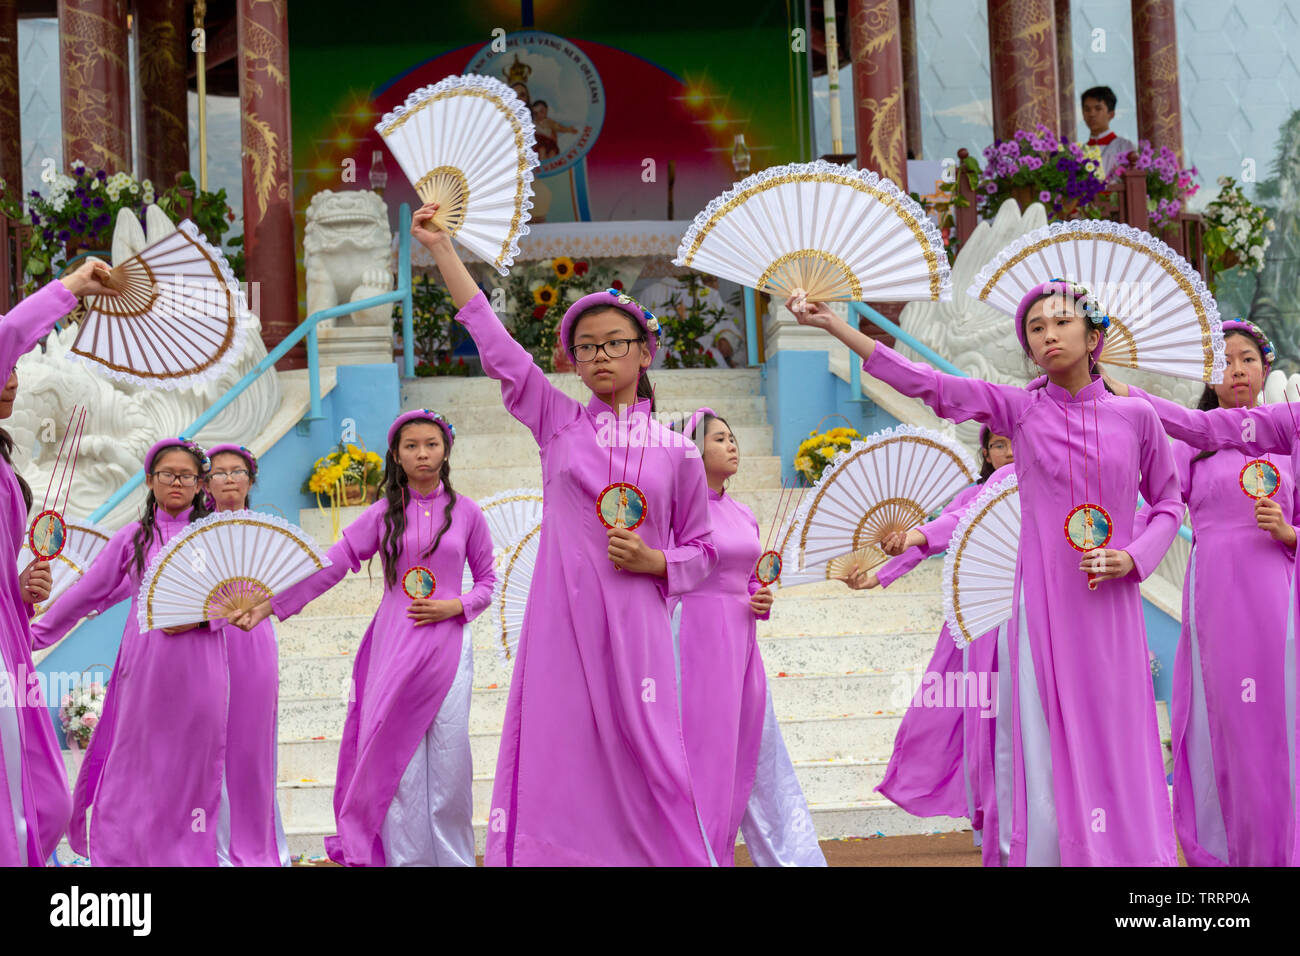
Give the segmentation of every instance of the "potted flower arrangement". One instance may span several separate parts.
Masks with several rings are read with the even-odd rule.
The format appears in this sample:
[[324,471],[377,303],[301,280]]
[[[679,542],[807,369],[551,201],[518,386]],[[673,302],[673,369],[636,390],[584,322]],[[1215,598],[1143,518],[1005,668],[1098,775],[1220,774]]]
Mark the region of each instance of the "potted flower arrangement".
[[88,746],[94,729],[102,717],[105,689],[99,682],[81,683],[62,698],[59,713],[60,724],[65,734],[69,747],[75,751],[83,750]]
[[1220,272],[1238,266],[1244,266],[1252,272],[1259,272],[1264,267],[1264,254],[1271,242],[1267,234],[1276,228],[1265,210],[1246,198],[1240,186],[1231,177],[1221,176],[1217,181],[1222,191],[1205,208],[1203,215],[1207,227],[1204,237],[1204,244],[1213,271]]
[[377,499],[379,483],[382,477],[384,462],[382,456],[351,444],[340,443],[335,450],[316,460],[312,471],[302,486],[302,493],[316,495],[318,503],[323,509],[321,494],[328,496],[332,508],[372,503]]
[[71,175],[55,172],[48,180],[48,197],[34,189],[27,196],[28,212],[33,229],[30,245],[25,254],[27,273],[43,281],[66,264],[68,260],[83,251],[108,250],[119,210],[129,209],[143,222],[144,207],[156,200],[153,184],[148,180],[138,181],[130,173],[118,172],[110,175],[104,170],[92,170],[79,160],[74,160],[70,167]]
[[[1147,202],[1152,232],[1174,222],[1190,198],[1198,191],[1199,187],[1194,181],[1199,171],[1194,167],[1180,170],[1176,154],[1166,146],[1156,152],[1148,140],[1139,140],[1137,158],[1132,168],[1145,171],[1147,183]],[[1110,180],[1113,184],[1131,166],[1128,156],[1123,154],[1112,171]]]
[[546,263],[534,263],[525,268],[516,267],[503,284],[513,319],[512,334],[533,356],[544,371],[566,371],[573,367],[557,336],[559,324],[567,307],[584,295],[607,288],[623,289],[622,283],[613,277],[613,270],[603,266],[592,267],[588,262],[563,256]]
[[824,432],[814,429],[798,448],[793,463],[795,469],[811,484],[820,479],[825,469],[839,453],[848,449],[854,440],[861,440],[862,435],[851,427],[837,427]]
[[662,317],[663,343],[666,353],[664,363],[665,368],[711,368],[717,365],[715,358],[703,345],[719,322],[726,318],[726,310],[717,307],[705,308],[706,285],[698,273],[690,272],[685,278],[685,292],[675,292],[668,300],[668,308]]
[[1099,148],[1080,146],[1040,124],[1033,131],[1019,130],[1009,140],[997,140],[984,150],[985,164],[976,193],[978,206],[985,218],[992,218],[1007,199],[1015,198],[1022,208],[1037,200],[1049,208],[1049,218],[1068,219],[1087,208],[1105,187],[1103,166]]
[[[413,349],[417,359],[415,372],[418,377],[441,375],[469,375],[470,369],[462,358],[453,363],[451,354],[467,335],[454,318],[456,310],[451,294],[440,284],[431,280],[428,275],[412,276],[412,313]],[[402,303],[394,304],[394,333],[403,334]]]

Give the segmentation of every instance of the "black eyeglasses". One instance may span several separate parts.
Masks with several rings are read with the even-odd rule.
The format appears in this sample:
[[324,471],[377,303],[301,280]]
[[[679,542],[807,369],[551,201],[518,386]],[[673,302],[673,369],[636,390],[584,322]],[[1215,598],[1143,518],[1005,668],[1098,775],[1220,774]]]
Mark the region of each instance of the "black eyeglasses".
[[199,475],[190,473],[180,474],[176,474],[169,471],[157,471],[152,474],[155,479],[168,486],[178,484],[184,487],[191,487],[195,486],[199,479]]
[[574,360],[581,363],[591,362],[595,359],[598,351],[603,351],[605,355],[611,359],[618,359],[627,355],[632,343],[645,341],[644,337],[636,338],[620,338],[597,344],[585,343],[569,347],[569,351]]
[[249,471],[245,469],[235,469],[230,471],[226,471],[220,470],[211,472],[209,476],[210,480],[231,481],[237,481],[249,478]]

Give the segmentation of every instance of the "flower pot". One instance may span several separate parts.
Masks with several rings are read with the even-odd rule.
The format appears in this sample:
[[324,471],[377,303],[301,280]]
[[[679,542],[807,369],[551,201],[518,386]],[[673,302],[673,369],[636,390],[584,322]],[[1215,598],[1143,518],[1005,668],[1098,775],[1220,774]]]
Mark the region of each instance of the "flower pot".
[[377,498],[377,486],[368,487],[357,483],[343,483],[343,497],[342,506],[353,506],[373,503]]

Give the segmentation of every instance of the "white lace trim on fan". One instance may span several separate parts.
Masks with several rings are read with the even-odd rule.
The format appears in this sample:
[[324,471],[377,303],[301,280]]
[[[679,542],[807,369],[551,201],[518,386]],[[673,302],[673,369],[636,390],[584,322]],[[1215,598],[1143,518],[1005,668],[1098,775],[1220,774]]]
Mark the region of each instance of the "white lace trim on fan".
[[959,545],[988,503],[1008,490],[1018,490],[1018,476],[1013,472],[996,483],[984,487],[967,507],[954,529],[944,558],[943,575],[943,607],[945,622],[954,641],[959,648],[965,648],[974,642],[965,639],[957,620],[953,596],[953,580],[956,569]]

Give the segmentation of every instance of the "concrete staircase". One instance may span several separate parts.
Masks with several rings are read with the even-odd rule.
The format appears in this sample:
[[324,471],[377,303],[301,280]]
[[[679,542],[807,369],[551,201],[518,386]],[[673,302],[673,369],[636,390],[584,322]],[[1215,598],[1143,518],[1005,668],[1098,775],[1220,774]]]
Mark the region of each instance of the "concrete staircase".
[[[916,819],[872,791],[883,776],[903,711],[932,653],[943,618],[938,561],[928,561],[885,591],[851,592],[838,583],[807,584],[778,595],[770,621],[758,623],[759,642],[785,739],[822,838],[962,830],[968,823],[949,818]],[[382,596],[382,571],[375,561],[373,581],[363,568],[309,606],[299,616],[276,626],[280,644],[279,800],[292,854],[321,858],[323,837],[335,832],[331,797],[354,653]],[[541,486],[540,464],[533,436],[504,410],[496,382],[477,378],[407,381],[402,388],[402,408],[428,407],[449,416],[460,432],[453,457],[452,482],[458,491],[478,500],[509,488]],[[742,468],[730,491],[753,509],[766,535],[780,498],[780,460],[774,454],[758,370],[654,372],[658,410],[686,415],[703,404],[712,407],[730,422],[741,446]],[[473,623],[475,670],[470,722],[474,772],[474,812],[478,851],[482,852],[510,674],[497,655],[498,635],[486,613]],[[325,545],[332,539],[327,515],[313,509],[302,512],[299,523]],[[581,384],[572,374],[551,377],[568,392],[585,401]],[[361,511],[344,508],[344,525]]]

